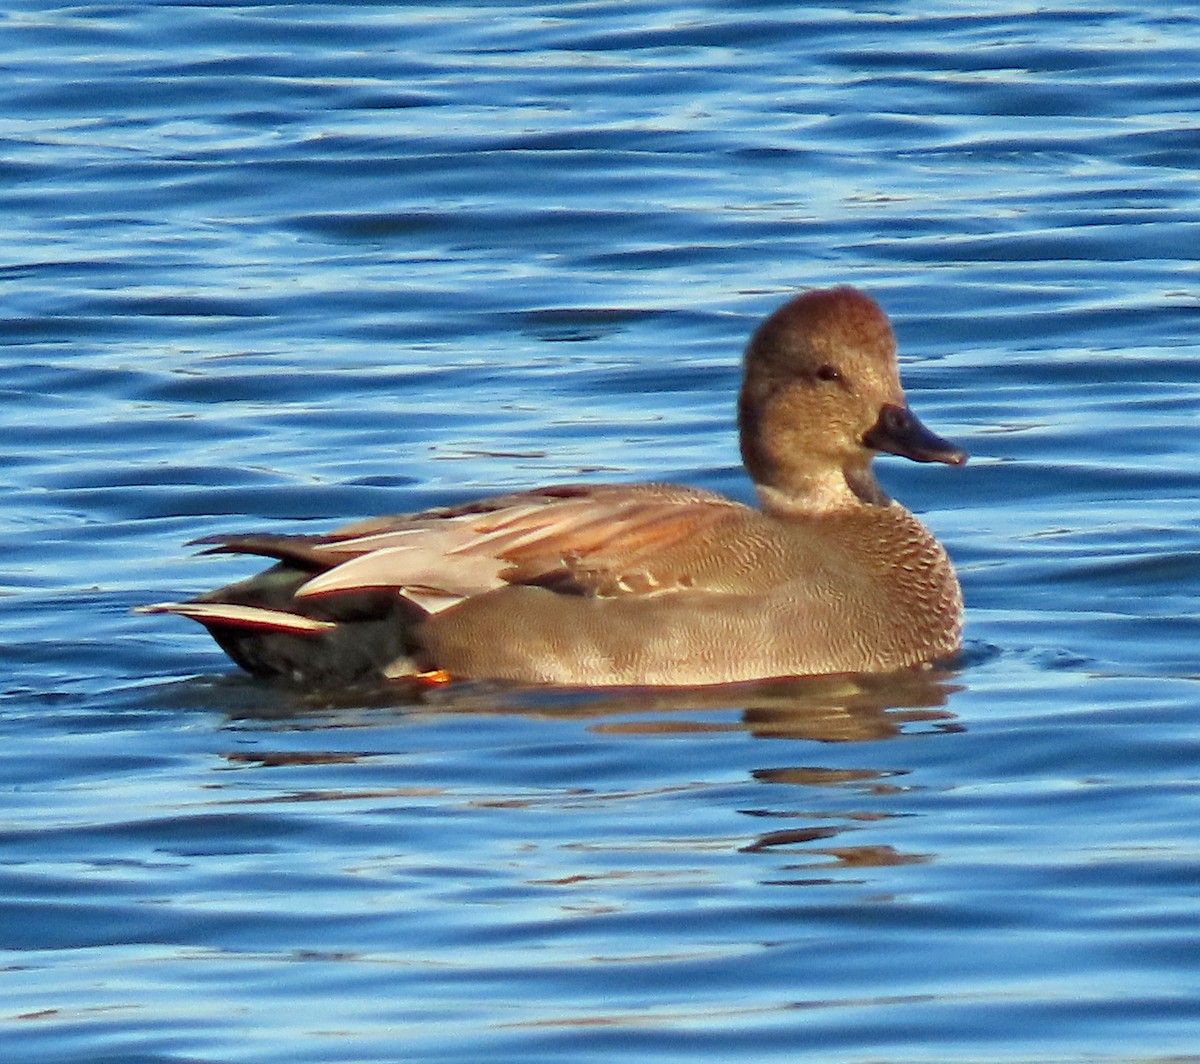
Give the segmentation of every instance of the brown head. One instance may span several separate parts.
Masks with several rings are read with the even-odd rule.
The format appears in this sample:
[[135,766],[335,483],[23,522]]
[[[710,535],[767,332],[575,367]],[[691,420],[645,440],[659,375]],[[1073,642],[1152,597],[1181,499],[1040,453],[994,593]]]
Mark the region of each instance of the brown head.
[[898,376],[895,337],[886,315],[870,297],[848,286],[804,293],[780,307],[759,326],[747,345],[738,413],[743,462],[767,502],[811,509],[828,509],[856,502],[886,503],[870,471],[871,459],[881,449],[921,462],[965,463],[967,453],[927,430],[909,410]]

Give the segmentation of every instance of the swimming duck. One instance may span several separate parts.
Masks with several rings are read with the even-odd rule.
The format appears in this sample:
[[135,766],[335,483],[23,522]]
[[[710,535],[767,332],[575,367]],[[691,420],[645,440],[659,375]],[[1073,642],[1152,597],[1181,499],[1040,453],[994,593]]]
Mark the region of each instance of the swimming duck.
[[963,597],[945,550],[915,517],[881,490],[871,470],[880,450],[920,461],[963,465],[967,453],[926,429],[910,410],[900,384],[893,328],[874,299],[848,286],[799,294],[762,321],[748,343],[737,410],[742,458],[762,505],[757,509],[709,491],[662,483],[554,486],[411,514],[372,519],[323,535],[248,534],[199,539],[212,552],[250,554],[276,559],[273,568],[191,600],[142,607],[143,612],[176,614],[200,622],[237,664],[251,672],[317,687],[373,678],[467,678],[584,686],[717,684],[775,677],[894,670],[944,658],[960,648]]

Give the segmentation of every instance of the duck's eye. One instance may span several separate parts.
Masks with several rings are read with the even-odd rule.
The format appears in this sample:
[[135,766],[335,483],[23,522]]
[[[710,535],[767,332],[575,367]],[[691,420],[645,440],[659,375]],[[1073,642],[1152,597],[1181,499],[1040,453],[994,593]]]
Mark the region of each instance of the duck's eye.
[[841,382],[843,379],[841,372],[834,366],[830,364],[822,364],[816,371],[816,378],[824,382]]

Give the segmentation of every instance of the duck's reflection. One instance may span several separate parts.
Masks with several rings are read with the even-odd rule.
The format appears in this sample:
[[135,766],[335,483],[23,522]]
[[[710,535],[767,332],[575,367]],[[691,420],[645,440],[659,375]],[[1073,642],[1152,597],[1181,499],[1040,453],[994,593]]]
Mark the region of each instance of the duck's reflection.
[[[598,718],[592,729],[611,734],[682,732],[742,729],[757,737],[826,742],[858,742],[896,737],[907,725],[924,724],[943,730],[960,730],[953,714],[945,708],[951,695],[960,688],[953,683],[954,671],[948,668],[924,668],[891,673],[800,678],[703,688],[576,690],[550,689],[502,689],[463,685],[425,692],[421,706],[448,712],[491,712]],[[724,709],[738,712],[735,721],[715,715]]]
[[[743,730],[756,737],[825,742],[860,742],[893,738],[916,724],[943,731],[962,730],[953,713],[945,708],[951,696],[960,689],[953,666],[926,666],[889,673],[806,677],[706,687],[668,688],[595,688],[531,687],[470,682],[427,688],[396,684],[337,692],[301,692],[250,682],[236,676],[215,681],[231,720],[295,720],[310,726],[323,716],[335,727],[345,727],[356,711],[482,715],[518,715],[545,718],[590,719],[592,730],[609,734],[653,734]],[[211,694],[212,680],[204,686],[179,685],[198,694]]]
[[[954,682],[956,672],[950,666],[880,674],[803,678],[705,689],[596,691],[587,692],[509,691],[498,706],[495,692],[447,689],[431,694],[426,703],[459,712],[521,712],[544,716],[592,717],[592,731],[608,734],[658,734],[741,730],[757,738],[825,743],[853,743],[891,739],[915,728],[944,732],[962,731],[962,726],[946,707],[951,695],[962,688]],[[868,824],[890,820],[895,814],[877,809],[812,809],[806,802],[803,809],[746,808],[741,813],[768,821],[774,826],[739,847],[741,853],[791,856],[795,860],[776,866],[768,882],[779,885],[813,885],[855,879],[852,870],[923,863],[932,855],[903,852],[879,841],[853,846],[846,837]],[[906,790],[904,770],[803,765],[754,769],[750,777],[762,783],[808,788],[816,795],[850,791],[876,807],[879,798]]]
[[[889,809],[891,799],[913,788],[904,768],[826,763],[807,744],[875,743],[915,731],[954,732],[963,728],[946,705],[959,687],[952,667],[879,674],[804,678],[709,688],[574,690],[466,684],[402,692],[392,689],[340,694],[337,698],[276,692],[267,699],[260,685],[244,684],[243,693],[260,692],[231,715],[239,719],[292,719],[292,726],[315,735],[333,735],[409,715],[520,716],[548,720],[586,720],[589,731],[610,736],[692,735],[741,733],[763,740],[784,740],[779,751],[807,751],[804,763],[748,769],[749,778],[776,791],[763,791],[763,803],[747,802],[737,812],[761,821],[763,830],[735,844],[740,853],[779,857],[768,878],[771,883],[808,884],[857,881],[854,870],[921,863],[930,855],[906,852],[880,841],[877,831],[862,845],[853,845],[854,834],[904,815]],[[327,765],[339,754],[309,751],[277,763]],[[239,763],[277,764],[258,752]],[[796,802],[799,787],[808,797]]]

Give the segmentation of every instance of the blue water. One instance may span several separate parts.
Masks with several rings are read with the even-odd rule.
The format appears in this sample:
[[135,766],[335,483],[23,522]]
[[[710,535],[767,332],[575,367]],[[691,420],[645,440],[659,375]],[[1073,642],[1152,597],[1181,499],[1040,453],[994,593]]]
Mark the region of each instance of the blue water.
[[[1112,1062],[1200,1060],[1199,438],[1200,14],[1160,0],[1084,9],[1002,3],[737,4],[134,3],[74,6],[11,0],[0,15],[0,285],[2,516],[0,528],[0,1032],[5,1062],[58,1064],[563,1061]],[[895,320],[911,404],[930,426],[974,452],[962,471],[881,460],[880,479],[935,530],[957,562],[968,602],[967,650],[952,670],[909,682],[832,679],[702,695],[607,698],[463,686],[416,704],[303,698],[240,676],[198,627],[128,610],[247,574],[245,560],[191,558],[185,540],[245,528],[302,529],[564,479],[673,479],[746,496],[731,419],[740,350],[756,321],[798,288],[844,282],[871,290]]]

